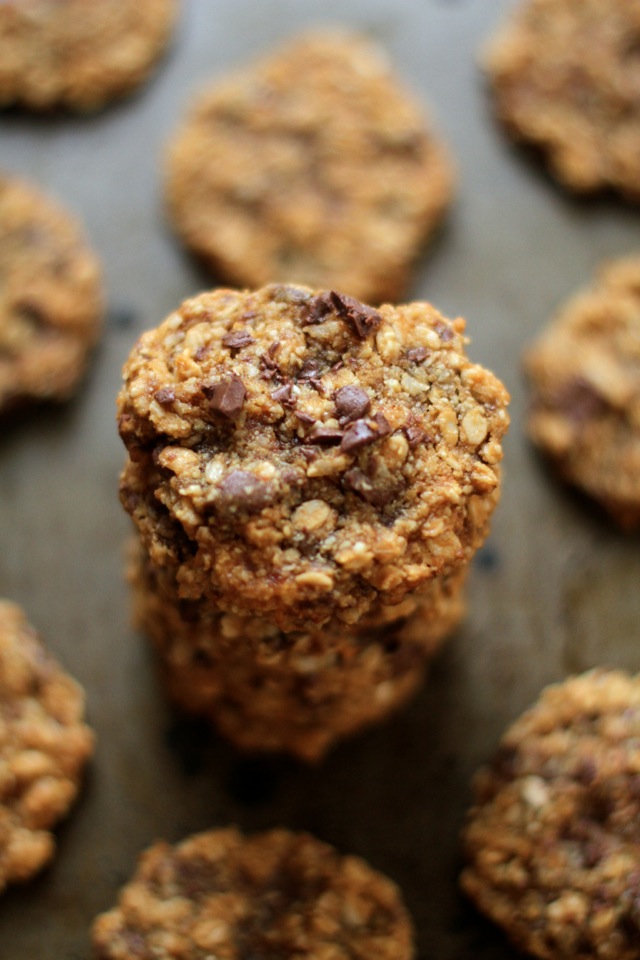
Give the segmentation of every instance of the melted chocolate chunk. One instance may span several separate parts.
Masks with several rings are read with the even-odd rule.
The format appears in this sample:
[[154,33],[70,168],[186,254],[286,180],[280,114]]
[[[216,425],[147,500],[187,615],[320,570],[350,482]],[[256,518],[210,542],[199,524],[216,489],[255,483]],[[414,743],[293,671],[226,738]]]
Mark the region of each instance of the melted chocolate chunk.
[[303,411],[296,411],[295,415],[297,419],[303,423],[312,424],[316,423],[316,418],[313,416]]
[[342,439],[341,448],[343,452],[349,453],[368,445],[385,436],[391,432],[391,427],[383,414],[377,413],[370,419],[359,419],[350,424],[347,428]]
[[347,385],[337,390],[333,397],[338,415],[343,422],[347,423],[362,417],[369,411],[371,404],[368,394],[361,388],[355,385]]
[[557,392],[553,399],[554,405],[561,409],[571,420],[578,424],[584,423],[603,413],[607,406],[606,401],[599,395],[591,384],[580,377],[576,378],[564,384]]
[[406,425],[403,429],[410,448],[413,448],[420,444],[427,436],[424,430],[414,425]]
[[339,316],[349,324],[354,334],[361,340],[365,340],[379,325],[382,321],[381,315],[374,309],[361,303],[352,297],[331,291],[329,295],[332,303]]
[[271,485],[249,472],[241,470],[232,470],[219,485],[216,507],[223,513],[232,515],[239,512],[250,513],[257,512],[272,502],[273,496]]
[[319,324],[323,322],[328,313],[332,312],[333,306],[330,294],[325,292],[313,298],[306,304],[301,322],[303,326]]
[[454,338],[455,334],[452,327],[440,320],[436,320],[433,326],[439,337],[442,342],[446,342],[450,341]]
[[247,330],[238,330],[228,334],[222,338],[222,344],[230,349],[237,350],[249,345],[255,343],[255,340]]
[[296,401],[294,397],[292,397],[292,387],[291,383],[284,383],[271,393],[271,397],[285,406],[294,406]]
[[377,507],[385,506],[397,497],[402,490],[404,484],[402,475],[390,471],[383,458],[374,455],[369,457],[364,468],[354,467],[345,473],[344,478],[345,484],[357,493],[367,502]]
[[261,374],[261,378],[267,380],[273,379],[280,372],[277,364],[270,353],[274,345],[272,343],[268,353],[261,356],[259,362]]
[[154,393],[154,398],[158,403],[163,404],[172,403],[175,399],[175,391],[173,387],[168,386],[159,389]]
[[211,410],[231,420],[236,419],[242,408],[246,395],[246,389],[241,379],[235,374],[231,374],[230,379],[213,384],[204,385],[202,390],[209,399],[209,405]]
[[332,445],[340,443],[344,435],[342,430],[324,426],[320,423],[316,422],[307,436],[306,440],[312,443]]
[[428,355],[428,350],[423,346],[417,346],[419,347],[410,348],[406,353],[407,360],[414,363],[420,363],[425,360]]

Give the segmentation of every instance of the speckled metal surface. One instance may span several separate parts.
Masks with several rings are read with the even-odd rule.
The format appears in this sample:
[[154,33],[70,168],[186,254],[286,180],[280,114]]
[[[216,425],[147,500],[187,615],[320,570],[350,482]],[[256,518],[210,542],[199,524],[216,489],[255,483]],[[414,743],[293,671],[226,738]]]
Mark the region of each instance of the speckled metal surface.
[[[477,59],[479,49],[511,4],[504,0],[326,0],[321,5],[293,0],[190,0],[172,50],[151,83],[134,97],[92,118],[35,118],[19,113],[0,115],[0,168],[35,179],[81,215],[106,267],[110,308],[107,329],[81,395],[65,408],[37,411],[3,427],[0,437],[0,593],[21,603],[50,646],[87,688],[89,717],[98,734],[98,749],[80,802],[60,831],[55,864],[31,884],[7,892],[0,901],[0,960],[79,960],[90,955],[88,928],[94,915],[110,905],[141,849],[158,836],[174,840],[209,826],[236,823],[248,831],[276,825],[308,829],[343,850],[361,855],[400,883],[416,921],[419,960],[505,960],[516,955],[498,932],[478,917],[457,892],[458,834],[474,769],[491,752],[503,727],[534,699],[543,684],[600,663],[640,670],[640,555],[638,539],[619,535],[588,505],[556,484],[523,438],[525,395],[519,364],[521,351],[560,301],[588,279],[598,261],[635,249],[640,212],[612,198],[580,203],[562,195],[530,157],[510,147],[493,121]],[[182,299],[210,282],[180,249],[163,218],[159,186],[160,153],[192,88],[299,29],[318,22],[342,22],[364,28],[384,42],[404,79],[430,104],[438,127],[455,154],[459,178],[457,198],[446,228],[416,273],[412,296],[430,299],[447,314],[467,317],[472,357],[494,369],[513,393],[512,424],[505,461],[505,489],[489,542],[473,566],[468,619],[435,661],[428,682],[413,704],[389,723],[337,748],[319,768],[307,769],[285,760],[245,760],[200,724],[175,718],[162,700],[146,648],[129,624],[129,597],[123,580],[124,544],[130,527],[117,499],[117,476],[124,456],[113,419],[121,365],[139,331],[158,322]]]

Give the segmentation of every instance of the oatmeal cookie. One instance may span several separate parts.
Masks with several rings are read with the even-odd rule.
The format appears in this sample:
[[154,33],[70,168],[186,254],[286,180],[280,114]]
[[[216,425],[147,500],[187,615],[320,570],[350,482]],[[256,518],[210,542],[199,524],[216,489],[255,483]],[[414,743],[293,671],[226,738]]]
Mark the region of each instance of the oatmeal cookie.
[[228,283],[253,287],[276,281],[296,281],[315,287],[334,287],[373,304],[403,296],[415,257],[439,224],[451,199],[453,178],[448,153],[434,135],[419,105],[399,86],[379,48],[364,37],[336,30],[309,34],[292,40],[273,56],[215,83],[196,100],[168,150],[166,188],[170,216],[182,240]]
[[19,607],[5,600],[0,600],[0,892],[10,883],[25,881],[44,867],[53,856],[55,844],[50,828],[67,813],[77,794],[82,770],[93,749],[93,734],[82,721],[84,702],[83,691],[59,666],[45,650]]
[[72,394],[85,370],[89,353],[99,334],[103,315],[103,303],[101,271],[97,258],[89,248],[79,225],[68,213],[29,184],[0,174],[0,412],[25,401],[64,400]]
[[640,937],[640,678],[616,671],[596,670],[545,689],[539,701],[508,729],[492,762],[477,774],[474,786],[475,800],[463,837],[468,865],[462,875],[462,886],[483,912],[501,925],[518,947],[547,960],[638,960]]
[[33,110],[46,110],[62,107],[81,112],[97,110],[108,102],[129,92],[144,81],[167,44],[178,10],[178,0],[63,0],[4,0],[0,5],[0,107],[17,104]]
[[409,697],[422,680],[425,662],[434,654],[444,637],[454,629],[464,612],[462,590],[466,569],[449,578],[431,581],[421,596],[412,595],[396,607],[380,610],[373,623],[285,634],[263,619],[219,613],[205,601],[180,601],[175,588],[139,553],[133,562],[130,577],[134,594],[136,626],[150,637],[159,656],[164,684],[171,699],[188,711],[207,716],[238,748],[253,751],[287,751],[306,761],[318,761],[335,741],[387,716]]
[[176,960],[203,960],[214,956],[232,960],[253,957],[271,957],[286,960],[308,957],[343,960],[410,960],[414,957],[412,925],[396,885],[355,856],[344,856],[308,834],[276,830],[246,838],[235,829],[221,829],[195,835],[174,846],[159,841],[142,855],[135,876],[121,892],[117,907],[97,918],[92,931],[96,960],[132,960],[169,955]]
[[508,425],[506,389],[491,373],[468,360],[464,353],[464,320],[448,321],[427,303],[372,309],[345,295],[273,284],[257,292],[218,290],[187,301],[158,328],[142,335],[124,368],[125,383],[118,400],[119,429],[130,455],[121,479],[121,499],[135,522],[153,565],[172,572],[184,600],[206,597],[223,612],[268,618],[285,632],[319,626],[335,617],[353,625],[379,604],[394,605],[432,579],[465,565],[483,540],[499,493],[501,439]]
[[628,0],[524,0],[487,49],[486,66],[492,84],[498,117],[516,139],[531,143],[542,151],[554,176],[566,187],[576,192],[592,192],[607,188],[615,189],[633,201],[640,201],[640,177],[637,170],[640,151],[640,68],[637,61],[640,44],[640,5]]
[[572,298],[561,310],[525,356],[525,366],[533,393],[528,426],[530,437],[553,462],[563,477],[600,502],[621,527],[631,529],[640,526],[640,254],[609,263],[592,287]]

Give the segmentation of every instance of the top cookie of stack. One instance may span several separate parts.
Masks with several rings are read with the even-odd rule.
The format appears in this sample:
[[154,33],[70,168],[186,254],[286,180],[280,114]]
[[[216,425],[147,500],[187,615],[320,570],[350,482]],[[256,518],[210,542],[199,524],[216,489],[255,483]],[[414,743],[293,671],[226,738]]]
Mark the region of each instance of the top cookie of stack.
[[172,570],[184,598],[207,597],[220,609],[270,618],[285,632],[335,619],[354,624],[380,603],[397,604],[409,592],[467,562],[486,534],[488,519],[497,500],[502,436],[508,424],[506,390],[493,375],[464,356],[463,320],[448,321],[427,303],[372,309],[347,296],[295,286],[271,285],[255,293],[220,290],[187,301],[158,328],[143,335],[125,365],[125,384],[118,401],[120,433],[130,453],[120,492],[154,564]]

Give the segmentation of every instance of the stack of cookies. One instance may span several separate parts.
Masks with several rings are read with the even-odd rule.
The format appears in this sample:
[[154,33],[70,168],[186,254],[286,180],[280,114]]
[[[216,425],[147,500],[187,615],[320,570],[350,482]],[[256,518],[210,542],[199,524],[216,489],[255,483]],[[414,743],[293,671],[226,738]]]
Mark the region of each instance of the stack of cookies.
[[461,591],[469,561],[486,536],[489,519],[499,496],[501,439],[508,425],[506,390],[492,374],[466,359],[463,320],[449,321],[426,303],[373,309],[344,294],[274,284],[252,293],[222,289],[188,300],[158,328],[142,335],[125,366],[125,383],[118,400],[119,430],[130,454],[121,478],[121,498],[140,535],[132,568],[137,620],[156,646],[170,695],[187,709],[208,715],[237,745],[250,750],[285,750],[310,761],[318,758],[338,738],[388,714],[419,685],[427,659],[462,615]]

